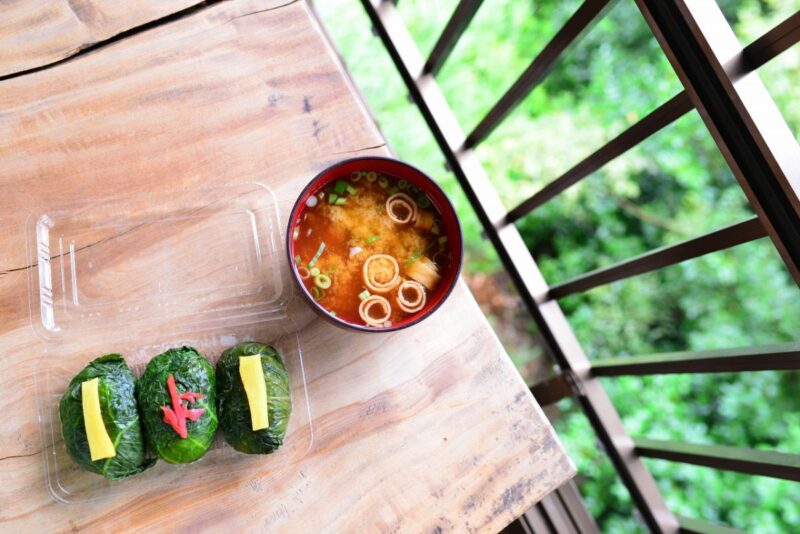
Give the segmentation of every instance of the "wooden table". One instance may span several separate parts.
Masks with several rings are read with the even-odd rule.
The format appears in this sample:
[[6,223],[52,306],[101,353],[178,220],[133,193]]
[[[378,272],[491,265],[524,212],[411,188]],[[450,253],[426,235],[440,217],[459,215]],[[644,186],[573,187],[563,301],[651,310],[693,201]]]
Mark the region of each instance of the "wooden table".
[[193,0],[119,3],[108,0],[16,2],[0,8],[0,157],[0,414],[0,521],[3,531],[27,531],[214,530],[436,532],[497,531],[574,474],[574,467],[462,281],[440,311],[418,327],[387,335],[353,334],[331,328],[296,302],[290,309],[302,330],[314,426],[313,448],[300,464],[280,469],[268,463],[253,472],[225,474],[201,484],[152,489],[134,499],[113,498],[92,504],[64,505],[53,501],[45,488],[33,377],[43,348],[29,321],[25,232],[27,211],[88,197],[165,191],[211,183],[265,182],[276,193],[283,221],[300,189],[316,172],[339,159],[360,154],[388,154],[388,149],[308,5],[301,1],[233,0],[193,7]]

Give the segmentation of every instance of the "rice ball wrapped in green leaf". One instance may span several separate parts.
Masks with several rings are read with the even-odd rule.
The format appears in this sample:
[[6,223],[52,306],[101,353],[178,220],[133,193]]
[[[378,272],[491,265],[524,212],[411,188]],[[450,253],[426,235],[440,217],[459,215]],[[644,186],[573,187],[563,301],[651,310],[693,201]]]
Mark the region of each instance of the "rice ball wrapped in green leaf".
[[[124,359],[118,354],[110,354],[95,359],[71,380],[60,401],[59,408],[63,439],[69,456],[79,465],[89,471],[100,474],[111,480],[119,479],[142,472],[155,463],[155,459],[147,459],[136,399],[136,382]],[[106,453],[98,452],[98,441],[101,437],[104,442],[99,445]],[[90,450],[89,433],[91,433],[94,450]]]
[[171,349],[154,357],[149,363],[139,382],[139,405],[148,445],[159,457],[170,463],[176,464],[193,462],[204,455],[213,441],[218,424],[216,409],[216,385],[213,367],[195,348],[185,346],[177,349]]
[[[225,441],[238,451],[249,454],[267,454],[275,451],[282,445],[287,428],[292,408],[288,374],[278,353],[273,347],[255,342],[245,342],[224,351],[216,366],[218,411],[221,427]],[[256,375],[260,380],[262,372],[266,393],[266,414],[260,413],[253,417],[248,396],[258,384],[244,384],[243,377],[253,376],[242,372],[242,365],[246,363],[258,363],[259,359],[261,372]],[[254,422],[262,415],[264,424],[259,425]],[[247,357],[258,357],[256,362],[251,359],[247,362]],[[254,427],[264,427],[254,431]]]

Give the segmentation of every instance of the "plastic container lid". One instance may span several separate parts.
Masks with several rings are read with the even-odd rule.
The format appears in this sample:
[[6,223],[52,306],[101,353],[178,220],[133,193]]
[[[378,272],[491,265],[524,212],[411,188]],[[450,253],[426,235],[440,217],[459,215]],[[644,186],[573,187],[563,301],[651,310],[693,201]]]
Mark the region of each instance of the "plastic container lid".
[[[158,485],[220,480],[237,467],[262,470],[271,463],[277,467],[300,460],[310,448],[313,438],[300,336],[285,311],[291,290],[275,196],[268,188],[258,183],[161,194],[147,194],[75,204],[30,214],[27,231],[28,261],[38,267],[29,270],[30,322],[43,341],[43,352],[35,375],[47,488],[56,500],[69,503],[93,500],[121,492],[131,496],[158,490]],[[69,381],[94,358],[113,352],[121,353],[137,377],[141,374],[150,358],[171,347],[194,346],[214,364],[223,350],[244,340],[272,344],[279,351],[289,372],[293,410],[284,444],[278,451],[268,456],[239,454],[223,443],[220,432],[206,456],[192,464],[177,467],[163,462],[139,475],[113,482],[81,469],[68,457],[62,440],[58,403]]]
[[63,341],[82,337],[87,331],[124,329],[130,333],[132,328],[166,320],[179,320],[185,325],[212,320],[236,324],[244,316],[280,313],[284,310],[290,285],[285,282],[280,225],[274,196],[267,187],[257,184],[99,200],[68,206],[29,217],[28,261],[39,268],[30,271],[32,325],[45,341]]

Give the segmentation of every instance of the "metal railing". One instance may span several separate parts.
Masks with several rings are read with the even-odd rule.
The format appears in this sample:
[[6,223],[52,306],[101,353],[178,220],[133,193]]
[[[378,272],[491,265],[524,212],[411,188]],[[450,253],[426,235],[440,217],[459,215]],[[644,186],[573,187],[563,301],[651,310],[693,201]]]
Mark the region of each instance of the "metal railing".
[[[738,349],[646,355],[589,362],[556,299],[769,236],[796,282],[800,283],[800,148],[754,70],[800,41],[800,12],[793,15],[746,47],[741,46],[714,0],[634,0],[685,88],[680,92],[510,211],[505,210],[474,150],[548,74],[561,57],[606,13],[613,0],[585,0],[468,136],[463,131],[434,79],[481,5],[481,0],[461,0],[427,59],[423,58],[391,0],[362,0],[362,4],[459,183],[537,325],[548,350],[563,374],[532,389],[540,400],[555,401],[569,391],[580,404],[647,526],[654,532],[726,532],[730,529],[697,519],[676,516],[668,508],[641,456],[800,481],[800,455],[629,437],[598,376],[749,371],[773,369],[800,369],[800,344]],[[758,216],[739,223],[590,272],[554,286],[548,286],[513,223],[689,112],[697,109]],[[531,524],[547,519],[552,525],[559,514],[545,502],[532,511]],[[562,503],[575,500],[573,494],[557,495]]]

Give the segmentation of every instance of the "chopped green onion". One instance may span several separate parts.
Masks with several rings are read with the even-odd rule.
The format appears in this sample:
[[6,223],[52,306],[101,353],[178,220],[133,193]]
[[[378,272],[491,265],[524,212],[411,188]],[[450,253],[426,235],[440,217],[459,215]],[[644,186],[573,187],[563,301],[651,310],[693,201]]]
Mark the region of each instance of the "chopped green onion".
[[408,181],[404,180],[400,180],[397,185],[400,190],[402,190],[406,189],[409,185]]
[[335,204],[338,205],[342,205],[346,204],[347,200],[348,199],[344,197],[340,197],[336,199]]
[[360,181],[362,177],[362,172],[357,171],[352,173],[351,173],[350,177],[351,181],[356,182]]
[[296,258],[294,258],[297,265],[300,265],[301,261],[301,257],[299,254],[294,257]]
[[315,255],[312,259],[308,264],[309,269],[312,268],[323,252],[325,248],[325,244],[323,241]]
[[399,192],[399,189],[396,187],[392,187],[388,192],[389,195],[393,195]]
[[409,267],[421,256],[422,252],[421,250],[417,249],[412,253],[412,254],[408,261],[407,262],[407,266]]
[[334,188],[334,192],[338,195],[342,195],[347,189],[348,185],[345,181],[340,180],[335,183]]
[[352,195],[356,195],[358,192],[358,190],[354,187],[351,185],[347,185],[346,189],[349,194]]
[[435,235],[439,235],[440,233],[440,229],[438,225],[434,225],[433,227],[432,225],[431,232]]
[[337,316],[336,312],[332,310],[328,310],[328,312],[331,316],[335,317]]
[[298,239],[300,230],[298,226],[296,226],[293,231],[293,240],[297,240]]
[[377,173],[373,171],[369,171],[371,172],[367,172],[366,177],[367,181],[372,182],[374,182],[377,178]]
[[311,288],[311,292],[314,299],[318,301],[325,297],[325,291],[316,286],[312,286]]
[[431,204],[430,200],[427,196],[423,194],[423,195],[419,196],[417,200],[417,202],[420,208],[426,208],[430,207]]
[[370,236],[364,241],[368,244],[370,244],[379,240],[381,236],[377,235],[372,235],[374,236]]
[[338,197],[338,195],[334,193],[331,193],[328,198],[329,204],[334,204]]
[[368,290],[364,290],[358,295],[359,299],[363,301],[363,300],[367,299],[370,295],[370,294]]
[[319,275],[321,271],[320,270],[318,267],[312,267],[309,272],[310,272],[311,276],[315,276]]
[[332,282],[331,278],[327,275],[323,273],[320,273],[314,276],[314,282],[316,286],[322,289],[327,289],[331,287]]
[[439,237],[438,241],[443,244],[447,242],[448,240],[447,236],[442,236],[440,237]]
[[387,178],[383,176],[382,176],[378,179],[378,183],[380,187],[384,188],[388,187],[388,183],[389,183]]

